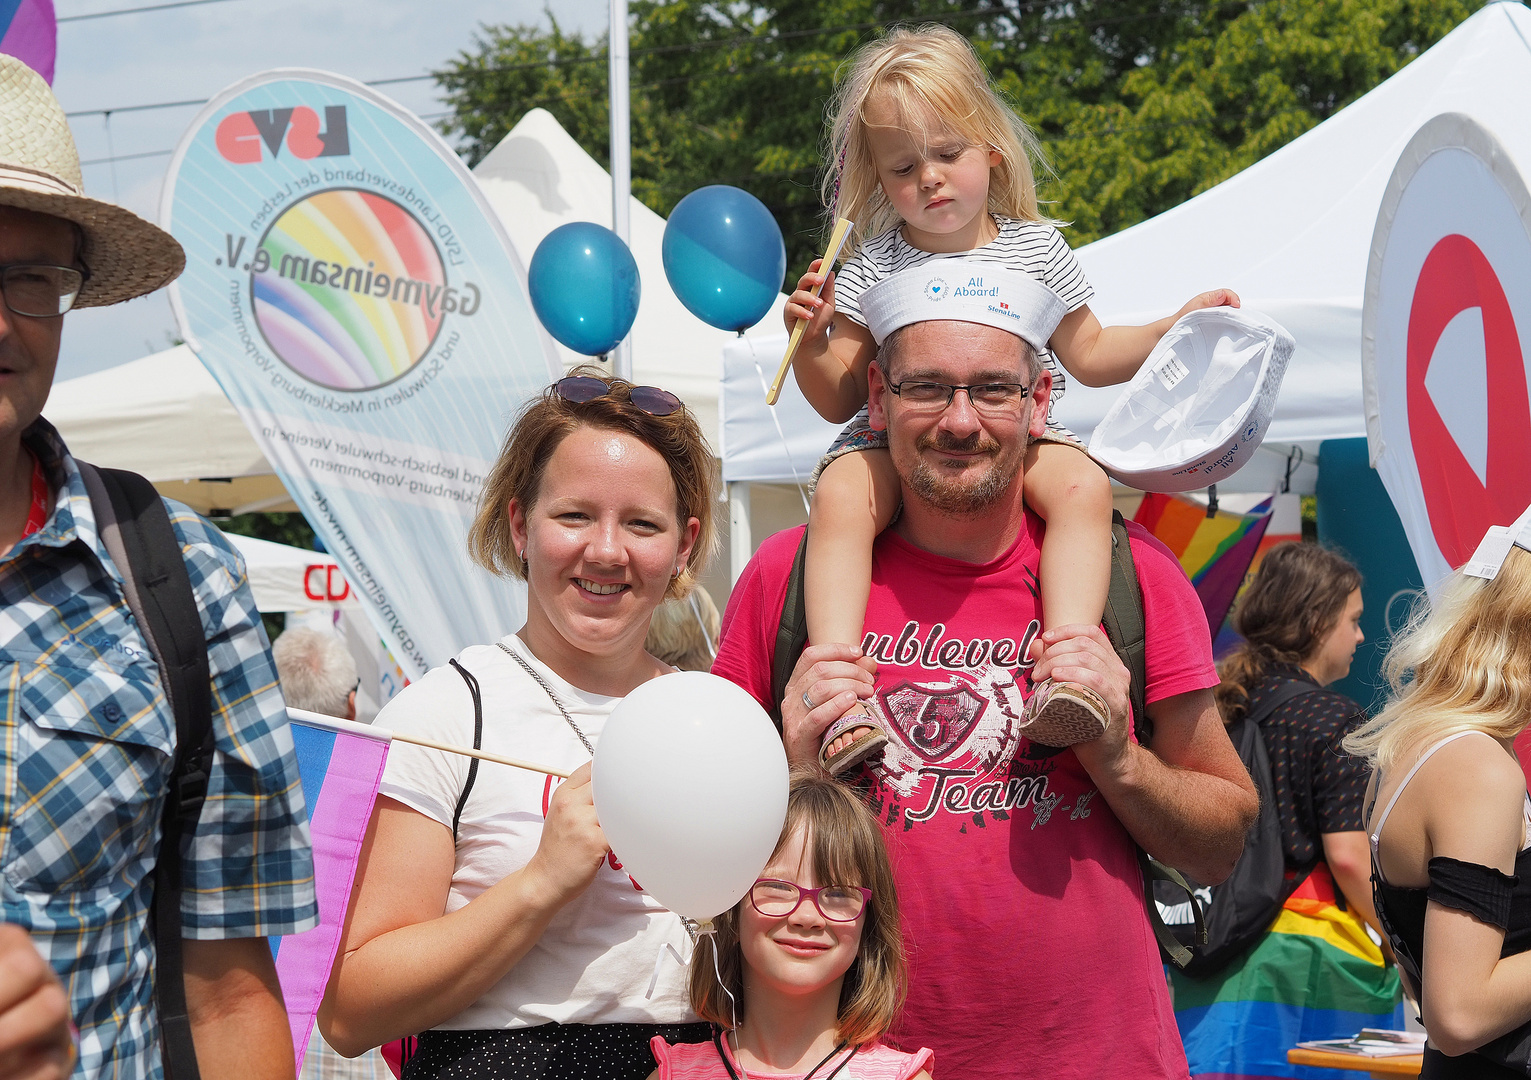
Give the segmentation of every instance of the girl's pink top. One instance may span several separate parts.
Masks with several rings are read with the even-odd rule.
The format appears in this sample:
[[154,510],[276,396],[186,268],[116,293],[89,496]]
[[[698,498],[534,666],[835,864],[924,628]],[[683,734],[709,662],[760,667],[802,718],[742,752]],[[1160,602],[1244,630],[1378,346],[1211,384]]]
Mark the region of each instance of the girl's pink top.
[[[844,1067],[835,1072],[832,1067],[815,1080],[833,1076],[835,1080],[910,1080],[922,1071],[933,1072],[933,1052],[925,1047],[911,1055],[875,1042],[860,1048]],[[651,1039],[651,1049],[658,1066],[658,1080],[730,1080],[728,1071],[718,1053],[715,1042],[669,1045],[661,1036]],[[722,1046],[740,1080],[801,1080],[802,1074],[753,1071],[746,1073],[733,1056],[732,1050],[725,1039]]]

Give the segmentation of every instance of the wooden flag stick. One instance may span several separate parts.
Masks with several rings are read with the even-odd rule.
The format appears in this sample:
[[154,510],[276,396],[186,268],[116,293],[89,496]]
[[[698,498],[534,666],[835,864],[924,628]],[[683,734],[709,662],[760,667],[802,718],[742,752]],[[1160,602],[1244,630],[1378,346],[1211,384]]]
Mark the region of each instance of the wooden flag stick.
[[492,754],[479,750],[451,745],[413,736],[405,735],[374,726],[289,707],[287,711],[291,718],[318,727],[375,739],[402,742],[479,759],[516,768],[567,779],[570,774],[547,766]]
[[[776,404],[785,379],[809,322],[800,318],[794,326],[789,339],[788,347],[767,393],[767,404],[772,407]],[[821,262],[820,271],[827,279],[854,224],[848,219],[838,218]],[[815,296],[822,294],[823,282],[814,291]]]
[[458,754],[512,767],[567,779],[570,774],[547,766],[492,754],[478,750],[450,745],[421,738],[392,733],[392,741],[398,741],[446,752]]

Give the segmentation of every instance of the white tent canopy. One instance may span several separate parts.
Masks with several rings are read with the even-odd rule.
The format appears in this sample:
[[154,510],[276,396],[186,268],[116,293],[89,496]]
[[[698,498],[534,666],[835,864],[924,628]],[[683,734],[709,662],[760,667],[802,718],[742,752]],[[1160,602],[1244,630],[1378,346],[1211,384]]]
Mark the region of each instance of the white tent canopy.
[[[1291,449],[1302,449],[1306,463],[1292,473],[1292,490],[1313,492],[1317,446],[1322,440],[1366,436],[1361,373],[1361,311],[1371,239],[1385,185],[1406,142],[1425,121],[1445,111],[1471,115],[1500,137],[1526,175],[1531,175],[1531,128],[1524,120],[1522,103],[1531,84],[1531,12],[1519,3],[1503,2],[1487,5],[1414,62],[1330,119],[1244,171],[1172,210],[1079,250],[1078,256],[1097,293],[1090,306],[1104,323],[1142,323],[1169,314],[1196,293],[1224,285],[1238,291],[1247,306],[1271,315],[1298,341],[1264,447],[1244,469],[1218,486],[1220,492],[1269,492],[1281,484]],[[726,348],[722,417],[726,480],[790,480],[826,446],[827,425],[791,406],[777,411],[785,445],[766,410],[747,348]],[[1087,388],[1074,381],[1057,409],[1059,419],[1087,439],[1120,388]],[[757,342],[758,354],[778,354],[784,338]]]
[[98,465],[133,470],[151,479],[162,493],[204,512],[235,513],[297,509],[219,386],[188,347],[182,345],[126,364],[55,384],[43,415],[57,427],[74,455]]
[[236,534],[225,534],[244,559],[247,575],[258,610],[271,613],[314,610],[339,610],[361,611],[335,558],[327,554]]

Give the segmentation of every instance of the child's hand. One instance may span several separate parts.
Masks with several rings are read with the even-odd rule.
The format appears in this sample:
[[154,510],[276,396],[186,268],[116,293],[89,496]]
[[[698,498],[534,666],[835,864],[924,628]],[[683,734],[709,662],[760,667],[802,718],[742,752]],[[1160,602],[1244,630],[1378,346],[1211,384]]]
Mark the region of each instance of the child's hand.
[[[810,265],[809,270],[799,280],[796,291],[790,295],[784,309],[785,328],[790,332],[799,320],[807,320],[809,324],[804,333],[804,342],[812,342],[823,338],[834,315],[834,273],[826,275],[818,273],[823,259],[815,259]],[[822,294],[815,297],[813,290],[823,282]]]
[[1190,312],[1212,307],[1225,306],[1236,308],[1242,307],[1239,296],[1230,289],[1217,289],[1199,294],[1182,306],[1173,318],[1177,320]]

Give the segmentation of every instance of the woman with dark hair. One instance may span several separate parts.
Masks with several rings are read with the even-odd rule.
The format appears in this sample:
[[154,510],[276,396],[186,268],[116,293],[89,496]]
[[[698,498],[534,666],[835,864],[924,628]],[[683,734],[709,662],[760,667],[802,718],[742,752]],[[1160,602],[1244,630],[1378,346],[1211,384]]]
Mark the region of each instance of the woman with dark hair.
[[1314,689],[1280,704],[1259,721],[1274,779],[1288,870],[1300,871],[1321,860],[1348,902],[1372,925],[1376,925],[1369,881],[1369,855],[1362,810],[1367,773],[1364,763],[1341,751],[1339,741],[1367,718],[1358,704],[1338,691],[1322,689],[1348,675],[1356,647],[1365,639],[1358,624],[1363,610],[1360,572],[1343,557],[1314,543],[1285,543],[1270,549],[1239,603],[1232,625],[1245,641],[1219,665],[1222,682],[1215,693],[1226,724],[1260,712],[1261,703],[1292,681]]
[[[1269,550],[1239,601],[1232,623],[1244,641],[1218,665],[1222,680],[1215,693],[1226,724],[1248,716],[1258,724],[1270,763],[1290,896],[1269,932],[1250,951],[1218,973],[1200,980],[1173,973],[1176,1010],[1193,1073],[1289,1074],[1285,1053],[1300,1041],[1351,1036],[1362,1026],[1389,1026],[1398,995],[1398,980],[1366,928],[1376,925],[1363,806],[1368,773],[1365,763],[1342,750],[1341,740],[1367,719],[1359,704],[1328,686],[1348,675],[1355,650],[1364,638],[1358,624],[1363,610],[1360,572],[1339,554],[1313,543],[1284,543]],[[1240,1009],[1239,1016],[1218,1015],[1219,1010]]]
[[613,707],[637,686],[672,670],[643,649],[651,617],[663,600],[686,595],[713,546],[714,462],[693,417],[672,393],[595,374],[578,373],[554,384],[522,412],[487,479],[468,547],[479,564],[526,581],[527,613],[523,627],[490,645],[470,647],[404,690],[380,713],[379,725],[445,743],[538,762],[571,773],[567,781],[395,742],[390,752],[358,869],[342,946],[320,1015],[321,1030],[333,1046],[348,1054],[420,1032],[418,1052],[405,1064],[404,1077],[643,1078],[651,1069],[650,1038],[697,1042],[709,1037],[689,1006],[684,966],[688,931],[612,859],[593,806],[589,762]]

